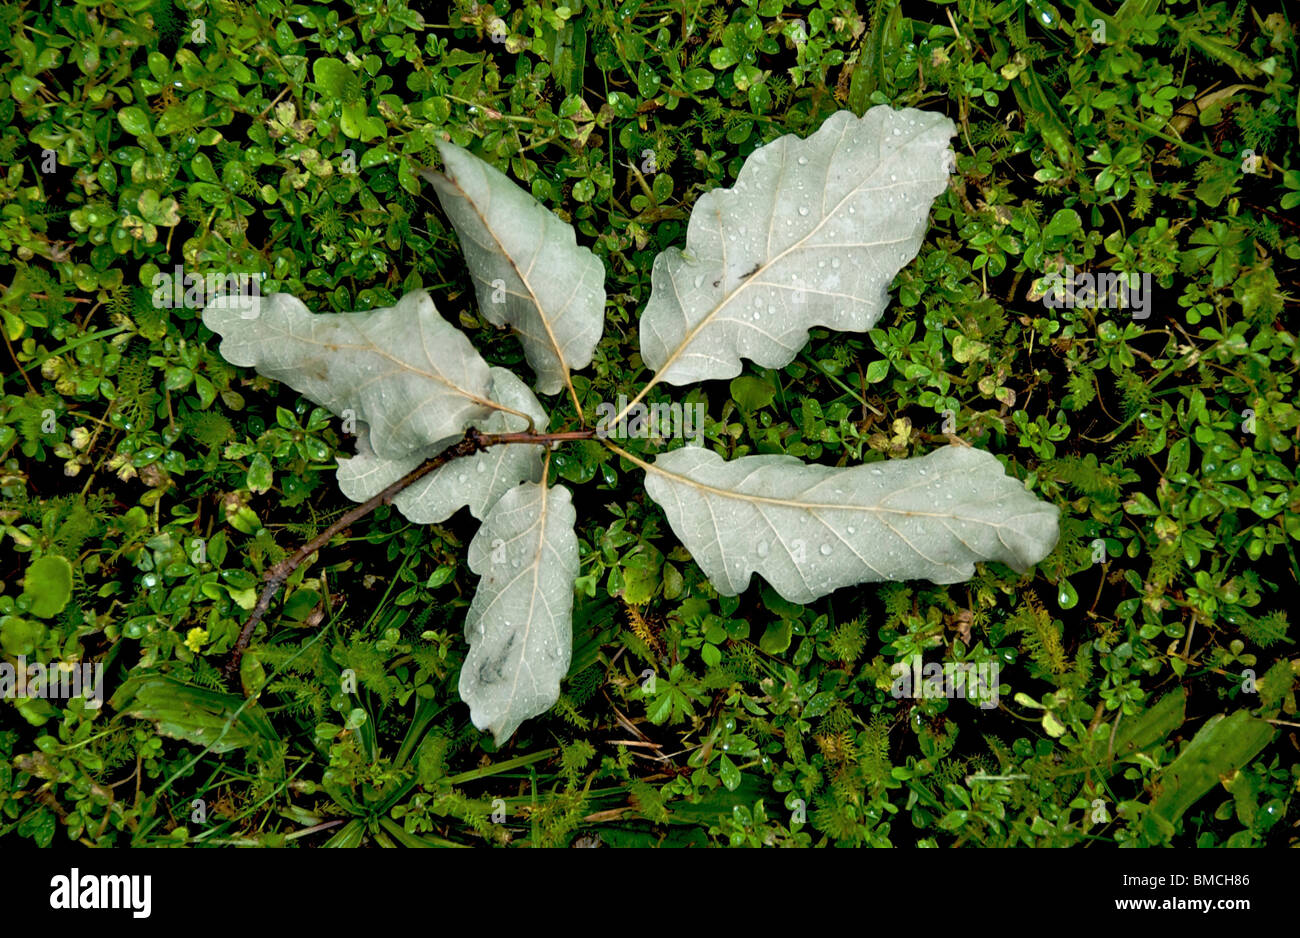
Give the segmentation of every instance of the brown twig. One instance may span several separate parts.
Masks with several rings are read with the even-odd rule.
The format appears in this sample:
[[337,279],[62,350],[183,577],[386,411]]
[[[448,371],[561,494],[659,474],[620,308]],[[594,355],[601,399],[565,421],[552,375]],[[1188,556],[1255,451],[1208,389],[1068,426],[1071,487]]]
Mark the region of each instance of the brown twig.
[[225,678],[232,688],[237,687],[240,662],[255,629],[265,616],[273,599],[293,572],[315,553],[328,544],[333,537],[383,504],[389,504],[401,491],[438,468],[455,459],[471,455],[494,445],[515,444],[547,444],[560,441],[591,439],[596,433],[595,429],[549,433],[518,432],[494,434],[486,434],[471,427],[460,441],[427,461],[371,498],[346,512],[326,529],[296,550],[293,554],[268,568],[263,575],[264,585],[223,669]]

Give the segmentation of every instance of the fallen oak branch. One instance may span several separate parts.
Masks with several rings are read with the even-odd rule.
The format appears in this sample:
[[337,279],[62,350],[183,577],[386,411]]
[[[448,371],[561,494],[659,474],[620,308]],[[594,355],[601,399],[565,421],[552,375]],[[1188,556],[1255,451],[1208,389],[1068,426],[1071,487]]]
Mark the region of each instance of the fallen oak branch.
[[383,504],[389,504],[403,490],[428,474],[455,459],[471,455],[495,445],[516,444],[545,444],[563,441],[592,439],[597,431],[593,429],[552,433],[519,432],[487,434],[471,426],[460,441],[431,458],[374,496],[346,512],[322,532],[300,547],[291,555],[268,568],[263,575],[263,587],[223,669],[225,679],[232,688],[237,689],[240,663],[255,629],[265,616],[273,599],[293,572],[315,553],[327,545],[332,538]]

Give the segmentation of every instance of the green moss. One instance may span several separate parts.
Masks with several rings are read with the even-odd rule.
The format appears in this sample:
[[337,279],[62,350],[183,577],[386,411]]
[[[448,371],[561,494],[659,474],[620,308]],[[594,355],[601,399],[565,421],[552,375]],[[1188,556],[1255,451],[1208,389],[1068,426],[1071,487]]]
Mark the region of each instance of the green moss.
[[[752,150],[784,133],[810,133],[838,108],[886,104],[943,110],[958,122],[956,172],[882,322],[867,336],[818,330],[792,365],[705,387],[709,443],[734,455],[786,453],[830,466],[927,452],[953,435],[993,453],[1063,512],[1058,551],[1026,574],[989,564],[964,585],[884,584],[844,590],[806,607],[785,603],[757,579],[740,598],[716,595],[631,472],[596,449],[556,452],[552,465],[583,502],[574,663],[560,704],[496,753],[457,701],[465,609],[477,581],[464,562],[472,519],[421,528],[384,506],[314,553],[290,587],[321,602],[300,617],[270,615],[254,634],[245,679],[279,740],[206,755],[113,708],[4,706],[0,764],[56,759],[61,777],[0,771],[0,840],[67,838],[99,846],[174,844],[195,797],[231,804],[208,835],[282,844],[303,813],[353,822],[296,841],[568,844],[597,832],[604,843],[1045,845],[1291,845],[1300,762],[1282,733],[1247,758],[1204,765],[1206,778],[1230,777],[1160,823],[1140,821],[1185,740],[1215,713],[1295,722],[1295,648],[1286,613],[1300,585],[1295,326],[1300,174],[1293,31],[1238,4],[1117,6],[1106,42],[1093,41],[1091,4],[1058,3],[1050,24],[1013,4],[961,3],[958,38],[941,6],[849,3],[668,6],[618,4],[514,5],[499,43],[466,3],[433,24],[402,0],[359,14],[273,2],[214,6],[200,46],[184,4],[0,10],[0,31],[24,50],[0,66],[9,93],[0,104],[0,244],[14,269],[1,296],[0,529],[12,584],[34,563],[63,572],[31,593],[0,591],[0,629],[33,660],[108,663],[120,681],[164,677],[194,694],[229,693],[222,668],[267,570],[349,508],[330,478],[356,430],[283,387],[223,361],[195,308],[154,305],[155,273],[244,271],[322,311],[376,308],[422,285],[495,365],[520,365],[519,343],[482,322],[449,225],[418,179],[444,135],[495,164],[572,224],[607,268],[607,331],[579,388],[591,408],[643,379],[636,324],[659,249],[684,243],[684,221],[702,192],[729,184]],[[890,666],[916,655],[927,663],[998,662],[1007,693],[987,712],[962,699],[893,697]],[[1148,311],[1044,304],[1035,283],[1068,266],[1078,272],[1150,274]],[[651,598],[628,623],[619,605],[630,569]],[[140,761],[140,798],[95,799]],[[1142,756],[1109,762],[1110,739],[1141,741]],[[1193,721],[1161,703],[1175,692],[1197,702]],[[253,462],[271,467],[272,488],[249,491]],[[531,785],[493,824],[493,797]],[[578,422],[570,401],[547,400],[559,424]],[[1114,821],[1089,822],[1098,791]],[[790,642],[759,644],[773,622]]]

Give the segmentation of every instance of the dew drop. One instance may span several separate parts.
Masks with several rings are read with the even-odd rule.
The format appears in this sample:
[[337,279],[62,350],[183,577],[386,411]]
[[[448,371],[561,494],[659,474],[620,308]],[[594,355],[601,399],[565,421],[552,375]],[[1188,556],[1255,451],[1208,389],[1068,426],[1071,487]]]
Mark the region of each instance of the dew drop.
[[805,206],[801,206],[798,211],[801,216],[805,216],[808,215],[809,209]]
[[829,556],[832,552],[832,548],[830,544],[821,544],[820,551],[823,556]]

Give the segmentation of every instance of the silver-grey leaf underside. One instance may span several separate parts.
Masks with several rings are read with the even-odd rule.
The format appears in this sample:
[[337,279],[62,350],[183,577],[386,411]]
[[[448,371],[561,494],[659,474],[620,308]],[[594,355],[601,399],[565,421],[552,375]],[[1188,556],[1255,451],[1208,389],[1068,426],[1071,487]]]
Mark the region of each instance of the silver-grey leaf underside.
[[[513,444],[494,446],[470,456],[459,458],[437,469],[402,490],[391,502],[412,522],[431,525],[445,520],[465,505],[476,518],[482,519],[501,495],[523,481],[536,482],[542,477],[544,446]],[[340,489],[349,498],[360,503],[370,498],[447,447],[432,446],[400,459],[384,459],[375,455],[369,444],[369,430],[365,425],[359,425],[355,457],[339,460],[337,478]],[[490,397],[495,401],[531,416],[539,433],[547,429],[548,416],[528,387],[508,369],[491,367]],[[528,420],[516,414],[498,411],[473,424],[486,433],[522,432],[528,428]]]
[[605,294],[603,263],[588,249],[577,244],[574,230],[493,167],[453,143],[441,143],[445,175],[424,170],[423,177],[432,182],[444,208],[458,234],[482,313],[495,325],[509,325],[518,333],[529,363],[536,375],[536,387],[544,394],[555,394],[570,384],[569,371],[587,366],[603,331]]
[[656,380],[678,385],[739,375],[742,357],[766,367],[784,367],[808,341],[808,331],[815,326],[863,332],[875,325],[887,304],[887,291],[896,274],[920,249],[932,200],[947,187],[954,124],[940,113],[876,106],[859,119],[846,110],[835,113],[806,140],[788,134],[754,151],[746,160],[733,187],[710,190],[699,198],[690,216],[685,251],[670,247],[657,257],[652,272],[652,295],[641,318],[640,344],[643,361],[656,372]]
[[340,416],[348,409],[369,428],[369,444],[377,455],[395,459],[435,445],[440,449],[454,441],[472,421],[485,418],[501,407],[489,399],[490,370],[464,334],[443,319],[426,291],[409,292],[395,306],[355,313],[312,314],[297,298],[279,293],[257,298],[245,306],[215,304],[204,310],[203,322],[222,337],[220,354],[232,364],[254,367],[261,374],[284,383]]
[[470,706],[472,723],[481,730],[491,730],[498,744],[507,740],[524,720],[542,713],[554,705],[571,659],[574,583],[580,569],[574,524],[576,516],[568,489],[527,482],[506,492],[493,506],[469,546],[469,568],[481,577],[466,619],[465,632],[470,649],[459,678],[459,696]]
[[653,464],[645,464],[647,493],[663,507],[671,527],[716,588],[724,595],[737,595],[748,587],[752,573],[759,573],[789,602],[808,603],[840,587],[864,582],[926,579],[939,584],[961,582],[973,576],[976,561],[1000,561],[1021,572],[1047,555],[1057,542],[1059,509],[1035,497],[989,453],[964,446],[946,446],[923,457],[841,468],[805,464],[793,457],[777,455],[750,456],[728,461],[707,448],[689,446],[658,456]]

